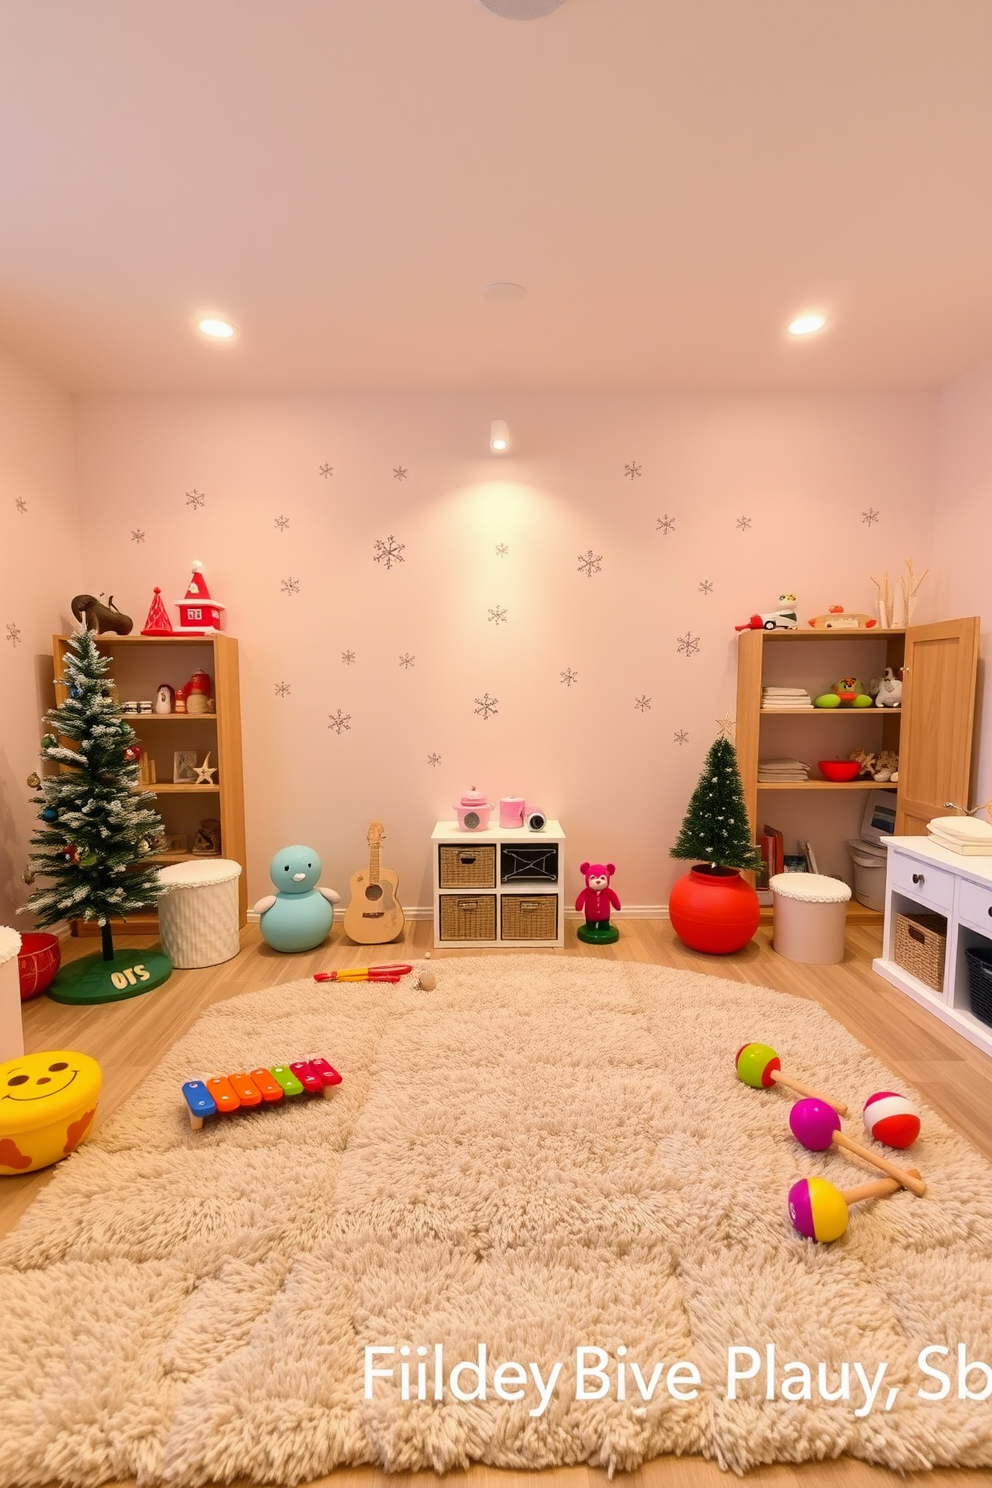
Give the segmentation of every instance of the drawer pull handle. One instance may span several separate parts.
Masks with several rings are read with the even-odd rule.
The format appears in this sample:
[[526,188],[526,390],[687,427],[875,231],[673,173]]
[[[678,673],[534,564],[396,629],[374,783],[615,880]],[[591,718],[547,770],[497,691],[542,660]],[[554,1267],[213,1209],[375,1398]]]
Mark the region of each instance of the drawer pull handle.
[[458,909],[464,912],[476,912],[479,908],[479,901],[475,900],[458,900]]
[[990,917],[992,917],[992,906],[990,906],[987,912]]
[[467,866],[475,865],[476,859],[476,854],[463,853],[460,856],[459,860],[462,865]]
[[914,926],[910,925],[908,928],[908,933],[909,937],[921,944],[925,944],[925,936],[922,930]]
[[923,885],[925,882],[925,875],[914,873],[912,876],[912,882],[917,885]]

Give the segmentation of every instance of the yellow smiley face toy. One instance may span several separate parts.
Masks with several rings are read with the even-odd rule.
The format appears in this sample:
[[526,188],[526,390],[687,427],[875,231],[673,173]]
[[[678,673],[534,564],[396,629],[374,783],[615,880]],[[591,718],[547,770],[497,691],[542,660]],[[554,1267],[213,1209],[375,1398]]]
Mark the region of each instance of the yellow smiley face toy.
[[72,1050],[57,1050],[27,1055],[0,1064],[0,1175],[12,1176],[48,1166],[70,1154],[86,1136],[93,1122],[102,1081],[101,1066],[91,1057]]

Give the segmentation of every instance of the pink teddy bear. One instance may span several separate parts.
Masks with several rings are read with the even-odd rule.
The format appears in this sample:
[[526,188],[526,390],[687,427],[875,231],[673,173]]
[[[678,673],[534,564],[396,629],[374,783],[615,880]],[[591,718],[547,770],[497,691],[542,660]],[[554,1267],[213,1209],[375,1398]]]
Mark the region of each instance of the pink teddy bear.
[[575,904],[576,910],[585,910],[585,923],[578,928],[577,933],[579,939],[589,943],[602,944],[612,943],[619,939],[619,932],[610,922],[611,907],[620,910],[622,905],[615,891],[610,886],[610,880],[615,871],[615,865],[585,862],[580,865],[580,871],[585,877],[585,887],[580,891]]

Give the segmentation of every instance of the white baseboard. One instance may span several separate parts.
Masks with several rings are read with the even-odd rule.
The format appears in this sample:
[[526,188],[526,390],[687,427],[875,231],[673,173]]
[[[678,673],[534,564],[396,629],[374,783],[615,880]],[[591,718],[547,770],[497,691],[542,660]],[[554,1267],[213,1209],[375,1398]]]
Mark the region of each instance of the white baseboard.
[[[611,918],[619,919],[658,920],[664,921],[670,919],[668,905],[628,905],[621,910],[612,912]],[[403,907],[404,918],[409,921],[433,921],[433,906]],[[582,913],[570,909],[566,909],[566,920],[580,922],[584,917]],[[249,909],[247,917],[250,922],[257,922],[260,917],[255,911]],[[336,909],[336,918],[343,912]]]

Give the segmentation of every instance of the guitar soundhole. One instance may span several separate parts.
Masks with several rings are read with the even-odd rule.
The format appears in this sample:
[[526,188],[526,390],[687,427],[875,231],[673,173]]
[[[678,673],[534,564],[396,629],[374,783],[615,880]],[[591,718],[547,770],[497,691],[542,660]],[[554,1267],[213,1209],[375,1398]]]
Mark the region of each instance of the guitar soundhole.
[[365,890],[365,899],[372,901],[377,901],[382,897],[383,891],[381,884],[375,883],[367,886]]

